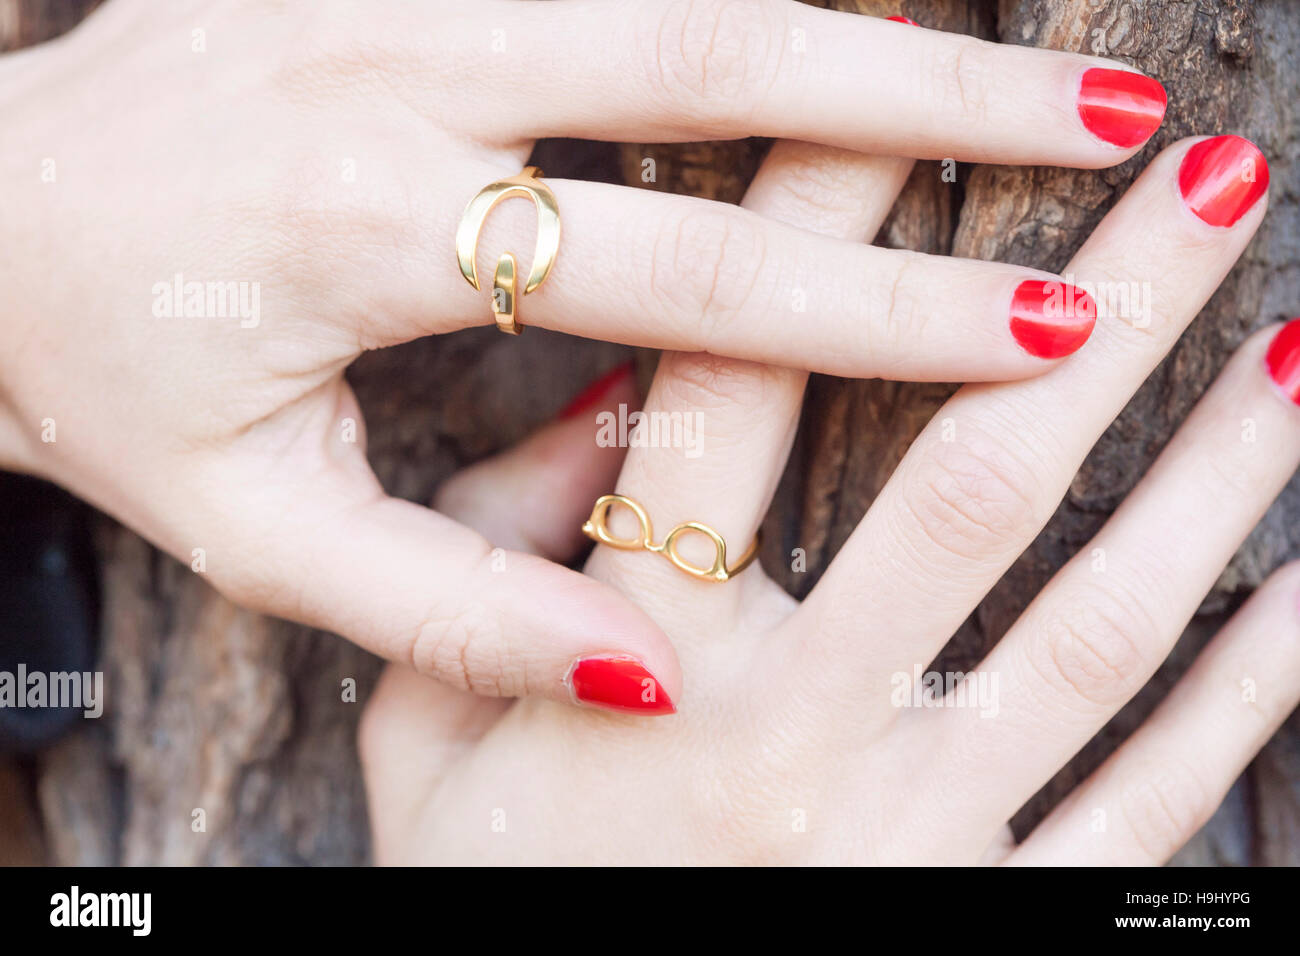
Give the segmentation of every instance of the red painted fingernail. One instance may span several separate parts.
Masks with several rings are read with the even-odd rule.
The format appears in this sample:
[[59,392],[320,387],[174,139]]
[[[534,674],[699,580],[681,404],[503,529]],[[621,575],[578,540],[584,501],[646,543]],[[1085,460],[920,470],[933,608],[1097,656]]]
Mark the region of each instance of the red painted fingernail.
[[1296,404],[1300,404],[1300,318],[1295,318],[1282,327],[1273,340],[1266,355],[1265,364],[1270,376],[1288,398]]
[[574,696],[578,701],[612,710],[643,715],[659,715],[676,713],[676,708],[655,677],[635,658],[623,656],[581,658],[573,667],[568,677],[568,682]]
[[1167,95],[1162,85],[1152,78],[1130,71],[1100,68],[1091,68],[1084,72],[1078,97],[1078,113],[1085,127],[1096,136],[1116,146],[1127,148],[1144,143],[1162,122],[1167,103]]
[[1223,135],[1200,141],[1189,149],[1180,167],[1178,180],[1181,193],[1188,207],[1208,225],[1226,227],[1234,225],[1267,190],[1269,182],[1268,164],[1262,152],[1249,140],[1234,135]]
[[577,395],[557,416],[561,419],[571,419],[597,408],[610,392],[625,379],[633,374],[634,367],[633,362],[629,361],[604,374],[592,382]]
[[885,19],[891,21],[898,22],[920,27],[920,24],[916,21],[904,16],[890,16]]
[[1018,285],[1012,297],[1010,327],[1014,338],[1029,354],[1046,359],[1062,358],[1078,350],[1088,339],[1095,325],[1096,305],[1086,292],[1072,285],[1058,281],[1027,280]]

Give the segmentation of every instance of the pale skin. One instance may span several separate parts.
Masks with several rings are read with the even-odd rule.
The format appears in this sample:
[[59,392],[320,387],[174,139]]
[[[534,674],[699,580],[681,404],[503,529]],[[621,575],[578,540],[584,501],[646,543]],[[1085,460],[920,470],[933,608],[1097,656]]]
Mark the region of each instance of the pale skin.
[[[1277,328],[1268,327],[1246,341],[1149,472],[1097,536],[1055,576],[977,670],[1000,677],[996,716],[974,707],[900,707],[891,697],[891,675],[926,665],[1053,512],[1088,449],[1201,308],[1248,242],[1265,211],[1262,199],[1231,228],[1215,228],[1186,213],[1171,182],[1193,139],[1160,153],[1076,255],[1069,269],[1085,281],[1151,281],[1154,306],[1149,326],[1110,316],[1072,361],[1033,381],[964,387],[917,440],[809,597],[799,605],[754,566],[724,585],[692,580],[654,555],[596,547],[585,569],[643,606],[674,641],[687,675],[676,715],[649,720],[530,701],[489,701],[434,685],[401,667],[390,667],[368,706],[360,738],[378,861],[388,863],[861,863],[1156,864],[1165,862],[1207,819],[1240,771],[1300,700],[1300,563],[1278,570],[1217,636],[1151,718],[1018,846],[1012,842],[1007,820],[1140,689],[1166,655],[1235,550],[1300,463],[1300,410],[1265,374],[1263,356]],[[455,477],[439,496],[448,512],[505,540],[533,542],[552,558],[566,558],[591,502],[579,492],[540,499],[517,493],[520,473],[548,474],[548,489],[565,488],[567,472],[599,473],[665,523],[696,517],[714,524],[730,542],[748,542],[766,510],[794,431],[805,376],[797,372],[695,354],[669,353],[660,362],[646,410],[705,412],[706,453],[692,460],[671,449],[632,448],[622,463],[592,442],[593,422],[552,424],[518,449]],[[776,146],[745,201],[754,211],[859,241],[872,236],[906,174],[905,164],[785,142]],[[628,385],[608,403],[635,401]]]
[[[645,143],[768,134],[910,157],[1107,167],[1135,154],[1085,130],[1073,103],[1085,70],[1122,63],[992,43],[781,1],[480,2],[170,3],[112,0],[64,39],[0,58],[6,148],[0,152],[0,284],[6,295],[0,354],[0,467],[47,476],[121,520],[243,605],[337,632],[424,675],[487,695],[569,697],[561,678],[583,654],[633,654],[677,695],[683,671],[662,623],[605,581],[514,552],[508,581],[491,571],[492,540],[436,511],[386,496],[366,462],[364,420],[342,372],[363,351],[492,321],[486,290],[473,291],[457,271],[452,237],[467,200],[491,181],[519,172],[538,136],[573,136]],[[1006,327],[1010,292],[1021,280],[1054,277],[1028,268],[871,248],[832,228],[817,236],[785,217],[646,190],[551,179],[565,229],[557,265],[544,286],[522,301],[521,322],[602,339],[847,375],[973,381],[1025,379],[1060,366],[1018,348]],[[180,274],[193,281],[258,283],[259,319],[160,317],[154,291]],[[480,245],[480,274],[508,247],[526,258],[533,237],[528,205],[512,201],[493,213]],[[770,376],[790,415],[798,373]],[[822,321],[791,328],[793,293]],[[744,537],[746,522],[720,515],[729,532]]]

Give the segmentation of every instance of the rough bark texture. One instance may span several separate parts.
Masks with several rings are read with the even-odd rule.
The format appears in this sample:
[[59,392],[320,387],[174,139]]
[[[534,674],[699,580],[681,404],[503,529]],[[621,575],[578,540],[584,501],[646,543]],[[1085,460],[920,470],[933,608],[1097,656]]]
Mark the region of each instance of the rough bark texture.
[[[60,863],[356,863],[368,859],[365,811],[353,738],[359,712],[379,663],[340,639],[240,611],[214,594],[199,576],[155,552],[131,533],[105,519],[100,534],[105,600],[103,644],[109,706],[107,715],[27,765],[0,766],[0,855],[13,860],[41,853]],[[1239,132],[1257,141],[1271,161],[1272,209],[1250,250],[1182,341],[1100,442],[1049,527],[964,626],[942,656],[946,667],[968,668],[992,645],[1056,568],[1095,531],[1145,469],[1236,345],[1250,330],[1300,308],[1300,142],[1300,70],[1291,52],[1300,47],[1300,12],[1286,0],[901,0],[839,0],[829,4],[877,16],[903,12],[928,26],[1030,45],[1094,52],[1123,59],[1162,80],[1171,95],[1168,118],[1144,153],[1119,168],[1098,172],[1018,168],[963,168],[957,184],[944,183],[936,163],[920,163],[879,241],[886,245],[1059,268],[1159,147],[1190,133]],[[372,460],[390,492],[423,501],[451,471],[520,437],[623,351],[531,330],[524,347],[487,329],[367,355],[350,373],[367,416]],[[860,518],[910,442],[951,390],[943,386],[813,379],[798,443],[765,530],[764,563],[793,594],[806,593]],[[1246,771],[1215,818],[1177,859],[1182,863],[1300,863],[1300,723],[1295,716]],[[1149,686],[1019,815],[1021,833],[1115,745],[1168,689],[1224,615],[1284,559],[1300,555],[1300,484],[1295,481],[1223,575],[1200,616]],[[737,201],[762,154],[764,143],[624,147],[621,166],[629,184]],[[0,50],[36,43],[72,26],[95,0],[0,0]],[[548,173],[589,176],[619,169],[609,150],[563,144],[549,147]],[[43,849],[11,821],[31,793],[43,828]],[[807,574],[788,571],[793,547],[807,550]],[[657,182],[641,184],[641,161],[656,158]],[[357,703],[341,699],[346,678],[357,681]],[[194,811],[204,810],[206,829],[196,832]]]

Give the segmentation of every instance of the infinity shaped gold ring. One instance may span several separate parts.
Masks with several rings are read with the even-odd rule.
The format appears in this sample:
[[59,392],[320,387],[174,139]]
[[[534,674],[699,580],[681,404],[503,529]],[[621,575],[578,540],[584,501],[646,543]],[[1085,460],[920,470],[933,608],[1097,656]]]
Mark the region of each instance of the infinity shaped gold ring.
[[[623,550],[646,550],[663,555],[678,568],[694,577],[706,580],[726,581],[743,571],[753,560],[757,554],[758,538],[754,540],[735,566],[728,568],[726,561],[726,542],[715,530],[704,524],[692,521],[679,524],[671,530],[661,543],[655,544],[650,518],[640,504],[627,496],[608,493],[597,500],[589,518],[582,527],[583,533],[599,543]],[[711,567],[693,565],[682,557],[677,549],[680,537],[692,532],[700,534],[711,540],[715,547],[715,558]],[[610,533],[607,524],[609,511],[615,505],[624,505],[635,514],[640,524],[640,535],[633,538],[617,538]]]
[[[530,199],[536,208],[538,223],[537,237],[531,269],[521,295],[531,293],[544,282],[554,265],[560,239],[560,218],[555,195],[540,180],[544,173],[538,168],[530,165],[517,175],[491,183],[470,200],[462,216],[456,235],[456,250],[461,273],[475,290],[480,288],[476,267],[477,242],[489,212],[504,199],[519,197]],[[504,333],[519,335],[523,328],[518,321],[516,288],[517,262],[513,253],[504,252],[498,260],[493,281],[492,311],[498,328]]]

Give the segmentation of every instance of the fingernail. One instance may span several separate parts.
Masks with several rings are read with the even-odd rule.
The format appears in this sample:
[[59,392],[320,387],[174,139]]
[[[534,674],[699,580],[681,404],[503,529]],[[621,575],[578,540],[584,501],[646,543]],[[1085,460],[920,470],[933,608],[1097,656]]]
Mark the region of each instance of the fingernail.
[[890,16],[885,19],[891,21],[898,22],[920,27],[920,24],[916,21],[904,16]]
[[612,710],[643,715],[659,715],[676,713],[676,708],[657,680],[637,659],[625,656],[611,656],[579,659],[568,674],[567,682],[577,701]]
[[592,382],[577,395],[557,416],[561,419],[571,419],[594,409],[601,404],[608,394],[619,384],[633,374],[633,362],[629,361],[604,374]]
[[1016,287],[1011,304],[1010,329],[1017,342],[1030,354],[1043,359],[1056,359],[1072,354],[1086,342],[1095,326],[1097,306],[1086,292],[1072,285],[1058,281],[1026,280]]
[[1234,225],[1266,191],[1269,183],[1268,164],[1262,152],[1249,140],[1234,135],[1224,135],[1201,141],[1189,149],[1180,167],[1178,183],[1185,203],[1197,216],[1209,225],[1227,227]]
[[1167,95],[1162,85],[1154,79],[1131,71],[1100,68],[1091,68],[1084,72],[1078,97],[1078,113],[1085,127],[1096,136],[1116,146],[1127,148],[1144,143],[1162,122],[1167,103]]
[[1300,405],[1300,318],[1295,318],[1282,327],[1273,340],[1266,355],[1265,363],[1269,375],[1290,401]]

